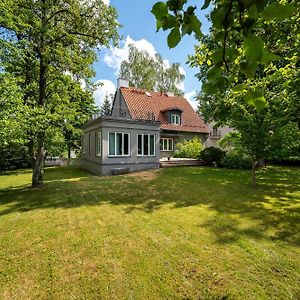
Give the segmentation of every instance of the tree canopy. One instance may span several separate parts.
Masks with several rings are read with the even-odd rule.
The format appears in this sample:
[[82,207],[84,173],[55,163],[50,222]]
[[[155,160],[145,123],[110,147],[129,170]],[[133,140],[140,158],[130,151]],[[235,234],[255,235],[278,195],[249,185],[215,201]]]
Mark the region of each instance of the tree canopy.
[[130,45],[129,50],[129,58],[121,63],[121,67],[119,77],[129,80],[130,86],[144,89],[152,91],[168,92],[172,92],[177,95],[182,95],[183,91],[179,88],[185,78],[181,71],[179,63],[174,63],[169,66],[164,61],[160,55],[156,53],[155,57],[151,57],[146,51],[139,51],[134,45]]
[[[94,110],[93,100],[89,91],[90,85],[90,78],[94,75],[92,64],[96,58],[96,48],[102,45],[108,45],[112,42],[116,42],[118,38],[117,30],[118,26],[116,11],[112,6],[107,6],[103,2],[94,0],[90,1],[74,0],[63,1],[59,0],[3,0],[0,4],[0,66],[5,74],[9,74],[9,78],[13,78],[21,94],[22,101],[19,102],[20,110],[24,112],[23,129],[26,133],[28,145],[30,150],[33,164],[32,186],[38,186],[42,181],[42,167],[45,151],[45,141],[50,128],[62,128],[65,136],[73,135],[73,131],[80,123],[85,121]],[[85,91],[81,88],[84,81],[86,85]]]
[[[268,30],[269,25],[276,28],[276,24],[281,21],[299,18],[298,9],[298,5],[296,1],[256,0],[204,0],[201,9],[207,9],[211,7],[208,17],[212,24],[213,31],[211,33],[217,46],[212,49],[208,53],[207,58],[210,63],[210,67],[207,73],[207,79],[204,87],[212,94],[226,91],[231,82],[227,80],[227,74],[231,72],[232,68],[236,68],[246,77],[250,79],[253,78],[260,72],[261,66],[267,66],[270,62],[279,59],[278,54],[269,47],[264,40],[264,35]],[[167,39],[168,44],[170,48],[176,47],[184,35],[194,33],[198,39],[202,38],[201,24],[196,14],[197,10],[196,6],[188,6],[188,0],[170,0],[165,2],[158,2],[153,6],[152,11],[157,21],[157,30],[170,30]],[[266,103],[263,91],[259,90],[253,92],[249,86],[247,98],[258,109],[263,107]]]
[[199,43],[195,48],[195,54],[189,57],[190,66],[199,68],[198,78],[202,83],[202,89],[198,97],[200,102],[200,111],[206,120],[213,120],[222,125],[228,125],[239,131],[240,142],[253,160],[253,179],[255,183],[255,167],[259,161],[265,158],[279,132],[285,131],[293,133],[299,131],[299,38],[300,21],[298,5],[296,1],[234,0],[205,0],[202,9],[207,9],[210,4],[211,9],[208,16],[212,24],[208,35],[204,36],[201,31],[201,24],[196,15],[196,7],[189,6],[185,9],[186,0],[171,0],[166,2],[159,2],[154,5],[152,11],[157,20],[157,29],[170,30],[167,40],[170,48],[175,47],[184,35],[194,33]]

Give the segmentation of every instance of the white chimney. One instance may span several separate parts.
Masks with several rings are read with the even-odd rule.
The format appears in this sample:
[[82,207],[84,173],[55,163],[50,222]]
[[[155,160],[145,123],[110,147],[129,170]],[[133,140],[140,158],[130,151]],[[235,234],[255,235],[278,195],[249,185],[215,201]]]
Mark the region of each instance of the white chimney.
[[172,92],[166,92],[165,94],[169,97],[174,97],[174,93]]
[[129,87],[129,81],[125,79],[119,78],[118,77],[117,83],[117,87],[118,89],[122,87]]

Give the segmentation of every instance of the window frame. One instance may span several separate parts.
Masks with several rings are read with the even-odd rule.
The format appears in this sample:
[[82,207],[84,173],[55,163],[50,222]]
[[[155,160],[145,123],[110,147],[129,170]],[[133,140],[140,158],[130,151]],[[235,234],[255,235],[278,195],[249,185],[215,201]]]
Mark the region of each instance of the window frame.
[[[156,155],[156,134],[150,134],[138,133],[137,136],[137,156],[140,157],[155,157]],[[144,136],[148,136],[148,154],[145,155],[144,143]],[[153,148],[154,146],[153,153],[155,154],[149,154],[151,153],[150,148],[151,148],[150,143],[150,136],[152,136],[154,137],[154,141]],[[139,150],[139,144],[138,146],[139,140],[139,136],[143,137],[142,138],[141,141],[142,143],[141,148],[141,152],[143,153],[139,154],[138,148]]]
[[[171,114],[171,124],[174,125],[181,125],[181,116],[177,114]],[[175,122],[173,122],[173,121],[173,116],[175,120]],[[177,122],[178,120],[178,124]]]
[[[169,151],[174,151],[174,139],[172,138],[161,138],[162,143],[159,144],[162,145],[162,150],[160,146],[160,151],[166,151],[164,152],[168,151],[171,152]],[[166,140],[167,142],[167,149],[165,149],[164,145],[165,145],[164,141]],[[172,147],[170,150],[170,140],[172,140]]]
[[95,156],[100,157],[102,156],[102,135],[101,131],[99,131],[95,133]]
[[[110,131],[108,133],[108,157],[130,157],[130,142],[131,138],[130,137],[130,133],[128,132]],[[121,134],[122,136],[122,154],[116,154],[117,151],[116,144],[117,146],[117,134]],[[114,142],[115,141],[114,145],[115,147],[114,152],[115,154],[110,154],[109,150],[110,148],[110,140],[109,138],[111,133],[113,133],[115,136]],[[124,135],[127,134],[128,136],[128,154],[124,154]]]

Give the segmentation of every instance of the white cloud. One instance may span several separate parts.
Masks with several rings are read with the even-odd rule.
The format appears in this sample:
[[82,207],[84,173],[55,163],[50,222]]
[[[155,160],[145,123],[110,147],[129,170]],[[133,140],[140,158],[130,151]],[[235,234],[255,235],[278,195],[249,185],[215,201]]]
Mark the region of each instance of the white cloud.
[[110,3],[110,0],[102,0],[103,3],[107,5],[111,4]]
[[121,63],[124,60],[128,60],[129,50],[129,45],[133,44],[139,51],[144,51],[148,52],[151,57],[155,57],[156,52],[154,46],[150,42],[145,39],[138,40],[136,41],[134,40],[128,35],[123,43],[123,47],[119,48],[115,47],[109,50],[109,53],[105,55],[104,60],[104,61],[108,66],[117,70],[116,74],[117,73],[119,72]]
[[186,73],[183,67],[181,66],[179,66],[179,72],[183,75],[184,75],[185,77]]
[[194,98],[196,96],[197,92],[194,90],[190,92],[185,94],[184,97],[185,95],[185,97],[193,108],[195,110],[196,110],[198,105],[198,101]]
[[166,69],[170,68],[171,65],[170,64],[169,60],[165,59],[163,61],[163,65],[164,69]]
[[93,97],[95,100],[96,105],[99,107],[102,105],[104,98],[106,94],[114,94],[116,89],[116,88],[113,82],[109,80],[103,79],[96,81],[95,84],[103,83],[101,84],[103,85],[99,85],[96,89],[93,94]]
[[176,84],[176,87],[181,90],[184,91],[185,87],[183,80],[182,82],[181,82],[178,84]]

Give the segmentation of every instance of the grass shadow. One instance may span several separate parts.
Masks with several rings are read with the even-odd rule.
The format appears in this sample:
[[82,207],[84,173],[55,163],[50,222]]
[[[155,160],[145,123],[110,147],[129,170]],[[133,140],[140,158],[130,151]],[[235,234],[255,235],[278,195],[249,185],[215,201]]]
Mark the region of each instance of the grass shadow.
[[[259,188],[253,189],[250,182],[250,173],[246,171],[196,167],[188,168],[173,168],[154,171],[155,176],[142,176],[126,175],[110,177],[104,177],[94,176],[84,171],[69,167],[70,168],[47,168],[45,174],[45,183],[40,189],[33,189],[22,187],[17,190],[0,190],[0,217],[16,212],[26,212],[39,209],[65,209],[83,206],[93,206],[105,204],[124,206],[124,213],[128,214],[137,211],[152,213],[160,209],[165,205],[169,205],[175,209],[179,209],[191,206],[204,206],[216,214],[215,218],[199,225],[211,231],[219,243],[231,243],[244,236],[257,239],[265,238],[284,241],[299,245],[300,203],[299,183],[300,173],[300,168],[284,168],[270,167],[266,170],[258,173]],[[249,226],[241,227],[239,219],[249,220]]]

